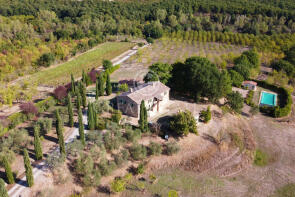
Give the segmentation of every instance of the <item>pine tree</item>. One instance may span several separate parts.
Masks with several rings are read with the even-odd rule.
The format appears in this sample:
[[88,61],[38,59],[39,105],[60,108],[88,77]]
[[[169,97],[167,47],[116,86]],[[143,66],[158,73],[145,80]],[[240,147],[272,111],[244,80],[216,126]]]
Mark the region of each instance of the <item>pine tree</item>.
[[63,155],[65,155],[65,145],[63,133],[63,122],[59,114],[59,112],[60,111],[56,110],[56,129],[58,137],[58,141],[60,148],[60,153]]
[[3,197],[9,197],[9,196],[6,189],[4,180],[0,178],[0,196]]
[[84,126],[82,114],[82,110],[80,109],[79,108],[78,115],[79,127],[79,131],[80,139],[83,145],[85,145],[85,139]]
[[99,87],[98,88],[99,96],[103,96],[104,94],[104,83],[103,74],[100,74],[98,78]]
[[73,74],[71,74],[71,91],[74,95],[75,91],[75,82]]
[[96,101],[98,99],[99,95],[99,81],[97,77],[96,82],[96,97],[95,95]]
[[34,148],[36,160],[41,160],[43,157],[42,147],[39,135],[40,128],[37,124],[34,128]]
[[10,185],[11,184],[15,183],[14,177],[12,172],[10,164],[5,156],[3,159],[3,162],[4,166],[7,179],[7,181]]
[[148,128],[147,115],[147,111],[145,106],[145,102],[143,101],[142,100],[140,107],[140,115],[138,123],[139,123],[139,126],[142,132],[146,132]]
[[67,103],[69,119],[68,125],[71,127],[75,126],[74,125],[74,121],[73,112],[72,101],[71,96],[72,95],[68,94],[67,99]]
[[82,71],[82,82],[86,84],[86,77],[84,69]]
[[29,156],[27,149],[24,149],[24,160],[25,170],[27,182],[29,187],[32,187],[34,183],[34,180],[32,168],[30,161]]
[[106,94],[109,95],[112,93],[112,87],[110,79],[110,75],[107,71],[107,75],[106,88]]

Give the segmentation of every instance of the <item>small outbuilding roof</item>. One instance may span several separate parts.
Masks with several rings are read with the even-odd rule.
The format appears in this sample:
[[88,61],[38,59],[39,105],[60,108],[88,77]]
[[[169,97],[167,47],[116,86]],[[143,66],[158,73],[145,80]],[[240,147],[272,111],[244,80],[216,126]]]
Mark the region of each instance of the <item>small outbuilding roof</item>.
[[244,85],[248,85],[248,84],[252,85],[257,86],[257,82],[251,81],[245,81],[241,84]]

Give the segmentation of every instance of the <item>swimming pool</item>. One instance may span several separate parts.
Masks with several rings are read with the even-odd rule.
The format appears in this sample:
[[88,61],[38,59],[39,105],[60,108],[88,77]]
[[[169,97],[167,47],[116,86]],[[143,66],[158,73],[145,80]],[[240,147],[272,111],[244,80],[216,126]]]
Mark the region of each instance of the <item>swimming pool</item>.
[[276,106],[276,99],[277,95],[276,94],[262,91],[261,93],[260,104],[261,105]]

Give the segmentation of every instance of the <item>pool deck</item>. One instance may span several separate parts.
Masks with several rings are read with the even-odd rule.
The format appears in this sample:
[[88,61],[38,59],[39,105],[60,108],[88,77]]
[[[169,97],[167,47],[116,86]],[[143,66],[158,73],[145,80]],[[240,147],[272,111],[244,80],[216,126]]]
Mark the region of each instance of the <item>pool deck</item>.
[[[277,93],[265,91],[263,91],[265,90],[261,91],[259,101],[259,106],[264,106],[267,105],[265,106],[270,106],[274,107],[277,106],[277,102],[278,94]],[[263,93],[266,93],[275,95],[275,104],[273,105],[264,104],[264,102],[262,105],[261,101]]]

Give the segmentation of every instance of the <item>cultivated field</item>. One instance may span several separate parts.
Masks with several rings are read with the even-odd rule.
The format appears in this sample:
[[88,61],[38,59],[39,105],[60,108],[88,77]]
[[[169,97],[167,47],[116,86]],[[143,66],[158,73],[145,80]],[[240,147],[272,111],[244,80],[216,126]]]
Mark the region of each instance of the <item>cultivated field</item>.
[[57,66],[53,66],[52,68],[45,69],[42,71],[36,73],[25,78],[30,84],[47,85],[52,86],[61,85],[66,83],[70,81],[69,77],[72,72],[75,77],[80,77],[83,69],[87,71],[94,67],[99,67],[104,59],[111,59],[119,55],[130,48],[135,45],[133,43],[121,42],[108,42],[98,46],[94,49],[79,56],[72,60]]
[[185,41],[181,42],[163,38],[159,40],[155,41],[155,43],[150,46],[138,51],[138,53],[132,57],[122,64],[120,69],[113,74],[112,75],[112,80],[117,81],[125,79],[136,79],[141,80],[148,71],[148,67],[154,63],[159,62],[167,63],[171,64],[177,61],[183,61],[187,58],[193,56],[200,56],[209,58],[213,62],[220,66],[226,65],[225,62],[231,62],[233,58],[239,55],[249,48],[243,48],[240,46],[230,45],[219,43],[211,43],[193,42]]

